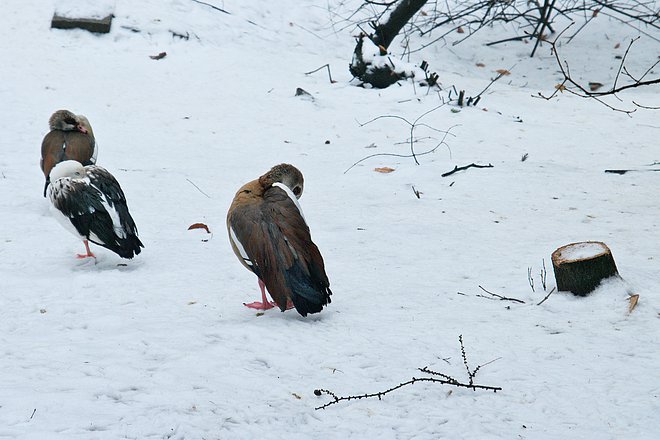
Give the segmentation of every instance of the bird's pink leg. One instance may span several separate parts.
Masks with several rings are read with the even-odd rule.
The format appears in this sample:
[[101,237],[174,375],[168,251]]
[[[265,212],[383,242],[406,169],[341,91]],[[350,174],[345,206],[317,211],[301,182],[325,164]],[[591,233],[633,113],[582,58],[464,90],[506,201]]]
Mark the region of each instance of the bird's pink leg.
[[268,301],[266,296],[265,289],[265,285],[260,278],[258,280],[260,289],[261,289],[262,298],[262,302],[244,303],[246,307],[259,310],[267,310],[272,308],[277,305],[273,302]]
[[91,257],[96,258],[96,257],[91,251],[87,240],[83,240],[83,242],[86,248],[86,254],[77,254],[77,258],[80,259]]

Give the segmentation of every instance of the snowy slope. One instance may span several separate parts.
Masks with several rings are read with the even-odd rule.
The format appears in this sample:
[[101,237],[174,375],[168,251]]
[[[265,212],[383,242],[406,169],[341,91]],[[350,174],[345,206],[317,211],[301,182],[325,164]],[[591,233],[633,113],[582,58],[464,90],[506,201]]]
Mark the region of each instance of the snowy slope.
[[[106,35],[48,29],[55,2],[9,0],[3,3],[0,80],[0,193],[0,439],[232,439],[236,438],[529,439],[653,439],[660,424],[660,294],[657,196],[660,172],[606,174],[607,168],[643,168],[660,160],[660,120],[656,111],[639,111],[631,118],[589,101],[566,95],[549,102],[531,97],[540,91],[550,93],[561,78],[547,48],[531,60],[528,46],[519,44],[485,47],[476,38],[460,45],[431,47],[422,55],[440,75],[441,82],[475,94],[488,85],[496,69],[513,67],[511,75],[493,85],[477,108],[440,107],[422,120],[432,128],[452,133],[436,151],[418,159],[376,156],[343,173],[353,164],[371,153],[409,154],[409,126],[395,118],[369,120],[386,114],[413,120],[441,103],[441,96],[406,82],[382,91],[355,87],[347,70],[357,30],[341,21],[360,2],[284,1],[208,1],[230,14],[187,0],[116,1],[112,32]],[[281,162],[294,163],[306,176],[303,210],[325,261],[334,294],[327,310],[306,318],[272,310],[259,317],[241,304],[258,298],[257,279],[237,262],[225,234],[225,214],[238,187]],[[88,116],[100,146],[98,161],[120,180],[146,249],[129,262],[96,246],[97,263],[74,259],[83,246],[50,216],[38,165],[40,145],[51,113],[62,107]],[[538,275],[544,259],[548,270],[548,292],[554,285],[549,255],[559,246],[584,239],[608,243],[624,281],[610,281],[586,299],[556,292],[537,307],[544,295]],[[612,81],[617,66],[609,51],[615,41],[624,44],[636,34],[603,20],[584,33],[584,43],[600,49],[585,51],[575,42],[563,49],[582,80]],[[343,402],[317,411],[329,398],[312,394],[319,387],[344,395],[382,391],[415,376],[424,365],[466,381],[458,338],[462,334],[471,367],[497,359],[479,371],[475,382],[504,388],[498,393],[418,383],[377,399]],[[417,153],[436,147],[443,134],[421,125],[415,132]],[[637,69],[659,52],[657,42],[641,39]],[[626,95],[650,105],[658,102],[657,88]],[[494,165],[441,178],[443,172],[474,162]],[[489,300],[479,286],[526,303]],[[303,74],[329,62],[336,83],[331,85],[325,72]],[[214,234],[186,230],[194,222],[206,222]],[[627,314],[629,292],[641,295],[637,309]],[[298,86],[313,94],[313,100],[293,96]],[[532,292],[527,279],[528,266],[533,268],[536,291]],[[382,165],[396,169],[388,175],[372,171]],[[164,60],[148,58],[167,51]]]

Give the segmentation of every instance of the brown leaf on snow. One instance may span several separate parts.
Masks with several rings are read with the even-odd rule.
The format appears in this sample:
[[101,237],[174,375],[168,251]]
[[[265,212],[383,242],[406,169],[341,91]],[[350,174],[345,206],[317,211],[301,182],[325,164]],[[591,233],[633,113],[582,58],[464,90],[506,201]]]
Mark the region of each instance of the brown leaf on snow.
[[638,303],[639,298],[639,294],[634,294],[630,296],[629,301],[629,306],[628,313],[630,313],[634,310]]
[[463,34],[465,32],[463,28],[459,26],[456,30],[458,32],[456,33]]
[[590,91],[595,91],[599,89],[603,86],[603,84],[598,82],[589,82],[588,84]]
[[613,47],[616,49],[620,48],[620,43],[618,43]]
[[598,14],[600,10],[599,9],[595,9],[592,14],[592,17],[596,17]]
[[167,54],[166,52],[161,52],[157,55],[150,56],[151,59],[155,60],[159,60],[164,58],[168,55]]
[[566,86],[565,88],[564,84],[557,84],[555,87],[555,89],[560,90],[558,91],[562,92],[566,90]]
[[379,167],[374,169],[374,171],[381,173],[390,173],[394,171],[395,171],[395,169],[388,167]]
[[211,233],[207,225],[203,223],[195,223],[191,225],[190,225],[188,229],[189,230],[198,229],[202,229],[206,230],[206,232],[210,234]]
[[477,68],[478,67],[482,67],[481,68],[485,67],[485,64],[480,62],[478,63],[476,63]]
[[511,72],[506,69],[497,69],[496,71],[498,74],[506,76],[511,74]]

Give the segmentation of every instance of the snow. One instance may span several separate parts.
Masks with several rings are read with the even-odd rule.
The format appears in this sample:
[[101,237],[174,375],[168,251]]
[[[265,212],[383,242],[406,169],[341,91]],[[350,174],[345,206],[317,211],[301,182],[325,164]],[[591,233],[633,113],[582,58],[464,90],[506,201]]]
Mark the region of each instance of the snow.
[[[432,46],[420,53],[443,83],[476,96],[503,67],[512,72],[491,86],[477,107],[443,106],[426,115],[414,131],[416,153],[434,149],[448,129],[447,145],[417,159],[382,155],[370,158],[344,173],[354,162],[374,153],[410,154],[410,126],[398,118],[375,119],[387,115],[413,120],[439,105],[446,92],[430,92],[408,81],[383,90],[356,88],[347,70],[358,30],[342,21],[360,2],[207,0],[230,14],[188,0],[117,1],[111,34],[48,29],[55,3],[35,0],[7,0],[0,16],[2,69],[0,119],[5,121],[0,152],[0,439],[224,439],[229,438],[536,439],[655,439],[660,421],[660,317],[658,173],[607,174],[604,169],[646,168],[660,159],[658,112],[641,110],[630,117],[566,93],[549,102],[533,96],[551,93],[561,77],[546,44],[533,59],[528,44],[483,45],[499,28],[488,29],[461,44]],[[241,304],[259,298],[256,278],[235,259],[225,229],[225,215],[237,188],[281,162],[294,163],[305,175],[305,192],[300,200],[314,239],[324,257],[333,292],[332,302],[322,313],[306,317],[273,309],[259,316]],[[146,249],[130,262],[96,245],[97,263],[74,259],[83,246],[49,215],[38,151],[52,112],[63,107],[88,116],[101,149],[100,163],[120,181]],[[585,299],[556,292],[537,307],[554,285],[549,255],[562,245],[582,241],[601,241],[610,246],[623,280],[609,279]],[[561,51],[578,80],[612,84],[621,54],[636,31],[599,16]],[[479,370],[475,383],[503,387],[498,393],[424,383],[408,386],[376,399],[344,402],[316,411],[331,398],[312,393],[320,387],[341,396],[381,391],[423,374],[416,369],[424,366],[467,381],[458,339],[461,334],[471,368],[493,361]],[[630,50],[631,72],[642,73],[655,61],[659,43],[643,37]],[[630,90],[623,103],[659,104],[656,88]],[[493,164],[493,168],[471,169],[443,178],[440,174],[469,163]],[[478,286],[525,303],[486,299]],[[329,62],[335,84],[323,72],[304,74]],[[638,306],[628,314],[628,292],[640,294]],[[196,222],[206,223],[213,234],[186,229]],[[313,101],[293,96],[298,86],[313,94]],[[386,175],[372,170],[385,165],[396,170]],[[546,289],[539,273],[548,265]],[[160,61],[148,56],[168,52]],[[535,290],[527,279],[530,266]]]
[[55,0],[55,15],[62,17],[73,18],[86,18],[103,19],[113,14],[116,2],[112,0]]
[[601,254],[607,251],[607,246],[602,243],[596,242],[583,242],[579,243],[575,243],[564,246],[556,256],[562,260],[574,261],[592,258]]

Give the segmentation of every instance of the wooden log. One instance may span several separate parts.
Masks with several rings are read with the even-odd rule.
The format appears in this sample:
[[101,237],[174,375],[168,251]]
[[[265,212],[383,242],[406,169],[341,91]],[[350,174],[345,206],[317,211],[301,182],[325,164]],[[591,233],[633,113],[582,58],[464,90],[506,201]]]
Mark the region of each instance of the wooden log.
[[552,261],[558,291],[569,291],[579,296],[584,296],[592,291],[605,279],[618,274],[615,262],[609,248],[602,242],[589,241],[569,244],[561,247],[554,251],[552,255]]
[[69,29],[80,28],[95,33],[108,33],[110,32],[113,15],[110,15],[102,19],[88,18],[71,18],[55,15],[54,14],[51,24],[51,28],[62,29]]

